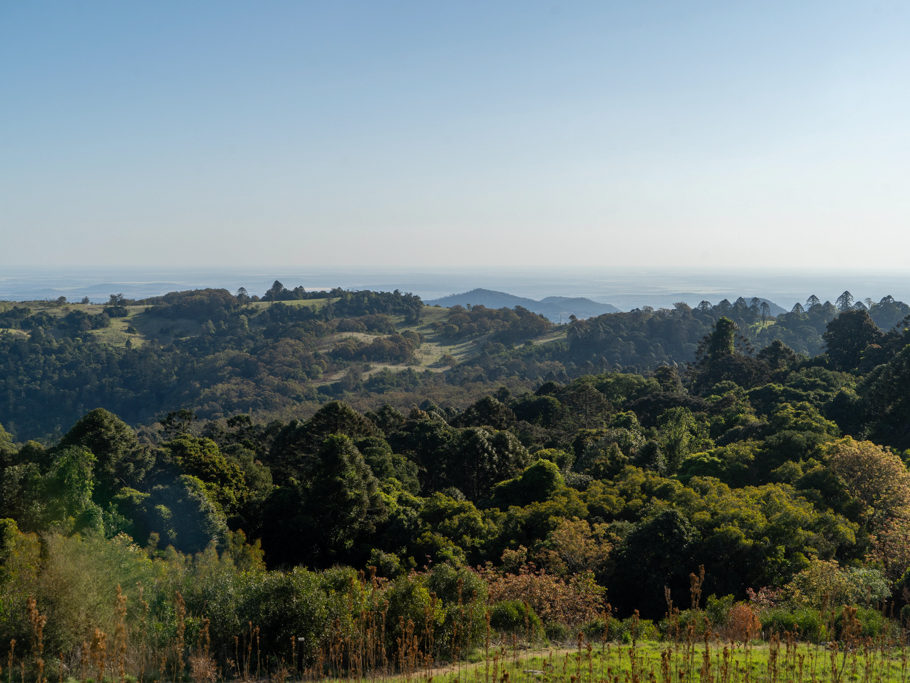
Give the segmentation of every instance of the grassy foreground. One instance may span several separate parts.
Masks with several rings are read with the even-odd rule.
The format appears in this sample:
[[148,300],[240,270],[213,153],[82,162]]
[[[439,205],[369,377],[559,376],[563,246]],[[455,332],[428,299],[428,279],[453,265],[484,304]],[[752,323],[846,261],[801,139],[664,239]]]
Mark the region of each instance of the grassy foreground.
[[767,682],[910,681],[910,649],[904,646],[877,644],[870,641],[845,650],[835,644],[817,645],[794,641],[782,642],[775,638],[768,642],[745,643],[697,642],[642,642],[630,644],[580,642],[577,648],[530,651],[515,646],[490,648],[479,662],[454,663],[448,667],[416,669],[404,674],[385,676],[375,673],[353,678],[325,678],[303,675],[310,680],[339,681],[357,680],[463,682],[532,682],[565,681],[580,683],[657,681],[664,683],[681,681],[726,683]]

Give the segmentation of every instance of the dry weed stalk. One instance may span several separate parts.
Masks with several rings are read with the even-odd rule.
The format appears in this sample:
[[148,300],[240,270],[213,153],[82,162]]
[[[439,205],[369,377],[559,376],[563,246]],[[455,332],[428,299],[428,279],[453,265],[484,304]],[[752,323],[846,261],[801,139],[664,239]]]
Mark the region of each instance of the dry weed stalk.
[[8,678],[7,683],[12,683],[12,673],[14,665],[15,655],[15,648],[17,643],[16,639],[10,639],[10,647],[8,655],[7,666],[7,676]]
[[47,623],[47,617],[39,613],[36,600],[32,595],[27,600],[27,608],[28,616],[32,631],[32,654],[35,665],[36,675],[36,683],[45,683],[46,680],[44,675],[45,663],[43,658],[44,644],[44,629]]
[[202,620],[202,627],[198,635],[196,649],[188,658],[190,679],[195,683],[214,683],[218,677],[218,670],[217,665],[210,655],[210,635],[209,631],[210,621],[207,617]]
[[185,645],[186,613],[186,608],[184,600],[179,590],[175,595],[176,636],[175,643],[175,682],[182,679],[185,665],[184,658]]
[[83,641],[80,651],[80,681],[85,681],[87,677],[87,673],[89,664],[90,646],[87,641]]
[[106,650],[106,635],[100,628],[95,628],[90,646],[90,657],[96,673],[95,678],[95,682],[100,683],[103,681],[107,655]]
[[148,632],[150,605],[144,598],[144,588],[142,584],[137,581],[138,600],[141,608],[138,626],[137,630],[140,637],[141,648],[138,654],[138,682],[143,683],[147,663],[148,651],[148,647],[145,636]]
[[690,585],[691,608],[694,610],[698,610],[702,594],[705,577],[705,569],[704,565],[699,565],[699,571],[697,575],[691,572],[689,576]]
[[126,620],[127,614],[127,599],[123,593],[119,583],[116,588],[116,606],[117,622],[115,628],[114,643],[117,661],[117,669],[120,683],[124,683],[126,679],[126,656],[128,644],[128,633]]

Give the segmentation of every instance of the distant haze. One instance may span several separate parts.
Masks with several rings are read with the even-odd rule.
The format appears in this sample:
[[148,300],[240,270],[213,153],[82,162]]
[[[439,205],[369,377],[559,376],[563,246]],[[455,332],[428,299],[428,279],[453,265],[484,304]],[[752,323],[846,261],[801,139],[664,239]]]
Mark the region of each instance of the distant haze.
[[[119,2],[3,2],[0,15],[0,264],[63,267],[80,265],[262,269],[275,264],[292,274],[312,267],[399,266],[414,272],[444,266],[715,268],[903,269],[910,249],[910,52],[910,2],[809,0],[657,2],[547,1],[353,2]],[[537,295],[568,294],[540,286]]]
[[668,307],[679,300],[694,306],[703,299],[715,304],[724,298],[761,296],[789,310],[797,301],[803,303],[812,294],[831,302],[846,289],[859,301],[869,297],[876,301],[887,294],[910,303],[910,274],[895,272],[818,271],[685,270],[610,268],[513,268],[507,267],[460,269],[332,268],[324,267],[292,268],[276,267],[256,269],[228,268],[54,268],[0,267],[0,299],[13,300],[69,298],[77,301],[85,295],[96,301],[106,301],[111,293],[122,293],[129,298],[143,298],[181,289],[220,287],[234,292],[243,285],[251,294],[262,295],[277,278],[287,287],[365,289],[388,291],[397,289],[417,294],[427,301],[480,287],[538,300],[551,296],[584,297],[626,310],[641,306]]

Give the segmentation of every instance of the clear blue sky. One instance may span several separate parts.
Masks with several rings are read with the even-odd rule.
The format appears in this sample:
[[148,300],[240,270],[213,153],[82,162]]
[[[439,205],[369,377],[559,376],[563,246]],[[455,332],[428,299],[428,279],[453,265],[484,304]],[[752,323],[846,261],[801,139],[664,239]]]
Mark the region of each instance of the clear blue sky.
[[910,3],[868,1],[688,2],[381,1],[353,2],[13,1],[0,2],[0,264],[226,265],[598,265],[900,268],[907,265],[910,237]]

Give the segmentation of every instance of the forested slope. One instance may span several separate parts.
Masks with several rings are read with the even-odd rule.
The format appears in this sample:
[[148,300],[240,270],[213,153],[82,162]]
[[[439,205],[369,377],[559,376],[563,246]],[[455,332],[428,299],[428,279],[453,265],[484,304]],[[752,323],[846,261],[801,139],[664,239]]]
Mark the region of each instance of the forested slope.
[[[721,316],[737,324],[737,347],[748,354],[780,340],[797,353],[814,356],[823,352],[826,326],[843,310],[867,309],[845,292],[835,305],[814,298],[775,319],[759,299],[659,310],[643,309],[557,325],[524,309],[450,308],[426,307],[412,294],[336,290],[309,293],[276,283],[261,300],[219,289],[177,292],[145,301],[128,301],[115,294],[106,306],[57,302],[0,303],[0,420],[17,439],[59,438],[81,415],[98,406],[112,411],[134,426],[150,425],[171,410],[188,409],[205,418],[225,417],[242,411],[260,421],[312,414],[323,402],[342,398],[363,411],[388,403],[404,411],[425,400],[460,408],[503,385],[515,392],[531,390],[544,381],[565,382],[585,374],[607,371],[649,372],[664,363],[681,367],[696,360],[699,344]],[[910,311],[910,307],[887,297],[867,310],[879,333],[890,332]],[[880,361],[870,352],[862,369],[869,369]]]

